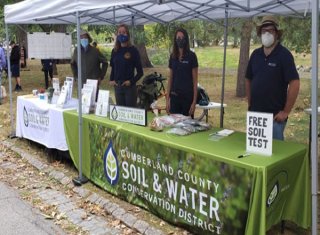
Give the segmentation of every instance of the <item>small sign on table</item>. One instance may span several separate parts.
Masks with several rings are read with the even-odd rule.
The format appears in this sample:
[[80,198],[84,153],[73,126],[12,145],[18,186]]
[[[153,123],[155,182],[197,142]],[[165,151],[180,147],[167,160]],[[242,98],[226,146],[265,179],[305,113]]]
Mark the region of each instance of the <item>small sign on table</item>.
[[112,120],[124,122],[145,126],[147,125],[147,120],[146,111],[145,109],[141,109],[128,107],[112,105],[110,105],[110,119]]
[[273,127],[273,114],[268,113],[252,112],[247,112],[247,121],[246,144],[246,151],[248,152],[255,153],[263,155],[272,156],[272,149]]

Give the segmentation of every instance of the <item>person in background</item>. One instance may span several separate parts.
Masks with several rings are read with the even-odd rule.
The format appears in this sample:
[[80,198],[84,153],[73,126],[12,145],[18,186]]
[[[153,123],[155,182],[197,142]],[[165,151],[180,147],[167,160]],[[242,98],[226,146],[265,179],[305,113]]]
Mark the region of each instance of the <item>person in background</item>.
[[3,70],[5,70],[6,66],[6,59],[4,49],[2,48],[2,44],[0,44],[0,104],[2,103],[2,99],[6,97],[6,95],[5,88],[1,85],[2,75]]
[[[7,61],[6,51],[5,48],[4,48],[2,43],[0,43],[0,52],[1,50],[2,52],[4,57],[4,61],[3,63],[3,58],[1,63],[0,61],[1,64],[2,62],[2,65],[5,63],[4,67],[3,65],[2,67],[2,71],[5,71],[6,77],[8,77]],[[1,52],[0,53],[1,55]]]
[[[92,41],[90,34],[86,31],[81,30],[80,34],[81,50],[81,70],[82,84],[86,83],[86,80],[89,79],[98,80],[98,87],[101,82],[105,77],[107,71],[108,63],[106,57],[96,48],[90,45]],[[75,78],[78,78],[77,48],[75,48],[71,61],[71,67]]]
[[20,73],[20,47],[13,41],[11,41],[10,44],[11,47],[10,62],[12,77],[15,77],[16,81],[16,85],[14,91],[18,92],[21,91],[22,91]]
[[2,71],[6,69],[6,64],[7,66],[5,52],[3,47],[1,43],[0,46],[0,73],[2,73]]
[[115,42],[115,45],[112,51],[111,56],[110,64],[112,68],[110,76],[110,80],[109,85],[114,86],[115,92],[116,104],[122,106],[133,107],[137,107],[137,90],[136,83],[143,75],[143,71],[139,53],[137,49],[131,44],[129,30],[126,25],[123,24],[118,26],[116,36],[117,34],[117,38]]
[[296,69],[294,59],[289,50],[282,46],[280,42],[282,34],[282,30],[279,29],[279,25],[277,19],[272,16],[264,16],[261,24],[256,27],[257,35],[261,38],[262,46],[251,53],[246,73],[246,89],[248,101],[248,110],[251,111],[272,113],[274,117],[273,128],[273,138],[275,139],[284,140],[284,131],[287,121],[290,112],[295,103],[300,87],[299,75]]
[[166,110],[168,114],[175,113],[181,114],[193,117],[195,110],[197,99],[198,71],[198,62],[196,54],[190,50],[189,38],[186,30],[181,28],[176,30],[173,40],[173,50],[170,56],[169,61],[169,77],[167,89],[166,102]]
[[20,64],[21,68],[26,68],[27,66],[27,61],[26,63],[27,59],[26,61],[27,57],[27,51],[24,45],[21,45],[20,50],[21,50],[20,53]]
[[[43,73],[44,71],[45,81],[45,86],[47,90],[49,86],[49,84],[53,83],[52,82],[53,74],[53,66],[54,60],[52,59],[41,59],[42,69]],[[50,76],[50,80],[49,82],[49,78]]]

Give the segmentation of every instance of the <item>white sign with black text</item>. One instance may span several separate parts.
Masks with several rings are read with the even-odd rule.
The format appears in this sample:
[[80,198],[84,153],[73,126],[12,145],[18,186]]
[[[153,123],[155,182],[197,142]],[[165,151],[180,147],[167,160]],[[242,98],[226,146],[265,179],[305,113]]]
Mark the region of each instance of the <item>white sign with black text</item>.
[[273,126],[273,114],[269,113],[251,112],[247,112],[247,121],[246,144],[246,151],[248,152],[255,153],[268,156],[272,156],[272,148]]
[[112,120],[130,123],[139,125],[144,126],[148,125],[147,124],[146,110],[145,109],[141,109],[128,107],[112,105],[110,105],[110,119]]

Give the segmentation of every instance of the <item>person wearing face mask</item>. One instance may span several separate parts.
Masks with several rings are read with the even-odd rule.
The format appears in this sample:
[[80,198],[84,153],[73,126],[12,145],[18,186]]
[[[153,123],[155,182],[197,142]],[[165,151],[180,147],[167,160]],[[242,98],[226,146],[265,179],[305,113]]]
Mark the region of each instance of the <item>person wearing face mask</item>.
[[277,19],[272,16],[265,16],[262,20],[261,24],[256,27],[257,34],[261,39],[262,47],[254,50],[250,57],[246,73],[246,88],[248,103],[248,107],[249,111],[272,113],[274,118],[273,127],[273,138],[275,139],[284,140],[284,131],[288,117],[294,105],[299,92],[300,85],[299,76],[295,64],[294,59],[290,51],[281,44],[280,41],[282,34],[282,30],[279,29],[279,25]]
[[175,114],[175,113],[193,117],[195,110],[197,99],[198,70],[198,62],[196,54],[190,50],[189,37],[187,31],[181,28],[176,30],[173,40],[173,50],[170,56],[169,61],[169,77],[167,89],[166,102],[166,110],[168,114]]
[[137,90],[136,83],[143,75],[143,71],[139,53],[137,49],[131,43],[129,30],[126,25],[123,24],[118,26],[116,34],[116,38],[114,47],[111,54],[110,64],[111,68],[110,80],[109,85],[114,86],[115,92],[116,104],[121,106],[132,107],[137,107]]
[[[98,87],[101,82],[105,77],[107,71],[108,63],[106,57],[96,48],[90,45],[92,39],[89,33],[81,29],[80,35],[81,53],[81,72],[82,84],[85,84],[87,79],[91,79],[98,80]],[[77,52],[77,48],[75,48],[71,61],[71,66],[74,77],[78,79],[78,75]]]

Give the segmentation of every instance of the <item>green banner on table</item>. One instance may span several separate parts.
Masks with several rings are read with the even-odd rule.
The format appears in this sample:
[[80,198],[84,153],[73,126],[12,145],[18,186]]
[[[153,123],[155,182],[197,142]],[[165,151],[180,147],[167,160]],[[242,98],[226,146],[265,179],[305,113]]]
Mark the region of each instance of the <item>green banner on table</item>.
[[84,115],[82,128],[83,134],[82,147],[79,146],[78,123],[78,114],[74,111],[65,111],[64,116],[64,124],[69,151],[75,165],[79,170],[79,149],[82,153],[82,172],[93,182],[108,191],[132,203],[143,207],[172,223],[182,226],[198,234],[231,234],[264,235],[268,229],[284,220],[289,220],[304,228],[310,228],[311,222],[311,200],[309,159],[307,154],[305,145],[300,144],[274,140],[272,156],[266,157],[255,154],[241,158],[237,157],[245,152],[245,134],[238,132],[217,141],[210,141],[208,136],[220,129],[214,129],[208,132],[203,132],[181,137],[170,135],[164,132],[153,132],[148,128],[114,121],[92,115]]
[[133,138],[132,134],[124,131],[116,131],[112,128],[104,127],[98,124],[89,123],[90,143],[91,169],[90,178],[101,187],[112,193],[133,203],[146,208],[155,214],[171,222],[181,225],[198,234],[244,234],[246,225],[253,178],[253,173],[248,170],[213,160],[208,158],[204,158],[188,152],[175,149],[161,145],[137,136]]

